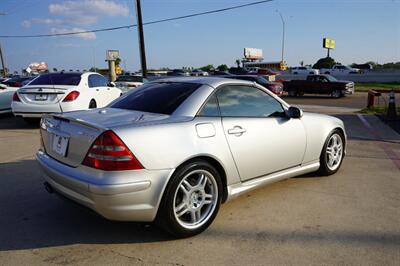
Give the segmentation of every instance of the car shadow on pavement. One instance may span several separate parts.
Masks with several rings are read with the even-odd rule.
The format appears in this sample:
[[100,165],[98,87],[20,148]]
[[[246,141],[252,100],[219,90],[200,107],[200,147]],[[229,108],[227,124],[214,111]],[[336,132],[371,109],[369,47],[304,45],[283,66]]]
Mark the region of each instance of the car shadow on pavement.
[[220,228],[217,230],[211,227],[211,228],[207,230],[207,236],[213,238],[219,238],[230,239],[228,238],[242,239],[245,235],[247,240],[255,240],[259,242],[276,243],[280,245],[284,245],[288,243],[309,244],[313,243],[318,245],[341,244],[354,245],[358,247],[363,246],[372,246],[376,247],[383,246],[386,248],[390,248],[397,249],[400,245],[400,234],[396,232],[380,232],[350,231],[341,230],[329,231],[323,229],[318,226],[303,226],[303,228],[290,231],[291,230],[246,230],[246,228],[240,228],[240,230],[236,230],[232,227]]
[[0,251],[28,249],[81,243],[85,244],[118,243],[137,243],[154,242],[171,240],[172,238],[154,225],[141,223],[110,221],[83,207],[79,207],[71,202],[61,199],[54,194],[48,194],[43,186],[42,172],[35,160],[23,160],[9,163],[0,163]]
[[35,121],[32,123],[28,123],[21,118],[19,117],[15,117],[11,114],[1,114],[0,117],[0,129],[35,129],[39,128],[39,122],[40,120]]

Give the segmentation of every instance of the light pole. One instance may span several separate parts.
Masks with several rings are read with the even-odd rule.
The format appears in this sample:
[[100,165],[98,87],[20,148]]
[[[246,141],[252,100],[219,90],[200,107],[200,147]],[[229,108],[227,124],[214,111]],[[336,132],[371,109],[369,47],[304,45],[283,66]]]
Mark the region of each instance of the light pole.
[[283,17],[280,11],[278,10],[275,11],[278,12],[280,16],[282,23],[283,30],[282,31],[282,43],[281,60],[283,63],[284,59],[284,54],[285,38],[285,22]]

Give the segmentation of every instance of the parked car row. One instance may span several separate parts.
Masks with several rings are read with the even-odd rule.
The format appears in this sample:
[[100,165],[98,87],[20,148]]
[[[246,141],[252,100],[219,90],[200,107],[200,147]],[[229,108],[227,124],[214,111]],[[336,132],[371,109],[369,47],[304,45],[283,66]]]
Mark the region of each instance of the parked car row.
[[315,74],[316,75],[321,74],[342,75],[355,74],[360,73],[360,69],[347,66],[339,64],[336,64],[331,67],[333,68],[328,68],[314,69],[308,66],[304,66],[292,67],[290,70],[291,74],[298,75],[296,74],[303,75]]
[[[118,77],[115,83],[109,81],[103,76],[97,73],[91,72],[79,73],[69,72],[43,74],[36,77],[18,77],[5,80],[0,87],[0,113],[13,112],[15,116],[24,118],[26,121],[31,122],[33,118],[38,118],[47,113],[54,113],[99,108],[106,106],[114,100],[130,90],[141,86],[148,81],[141,76],[135,75],[123,75]],[[346,81],[340,81],[329,75],[309,75],[306,80],[295,80],[280,82],[273,82],[269,81],[262,75],[253,74],[235,75],[224,72],[217,72],[213,75],[220,73],[219,77],[230,79],[250,81],[262,86],[266,89],[277,95],[281,95],[286,92],[290,96],[301,96],[305,94],[327,94],[336,98],[354,93],[354,82]],[[175,73],[181,73],[179,70]]]

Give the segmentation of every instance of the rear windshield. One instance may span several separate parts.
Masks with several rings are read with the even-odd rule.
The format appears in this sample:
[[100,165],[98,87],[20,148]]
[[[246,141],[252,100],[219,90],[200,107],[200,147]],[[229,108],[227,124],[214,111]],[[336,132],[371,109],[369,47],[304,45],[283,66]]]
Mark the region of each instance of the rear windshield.
[[145,112],[165,114],[170,115],[195,91],[201,86],[201,84],[187,83],[149,83],[142,86],[123,97],[112,104],[108,107],[123,109],[141,111]]
[[116,80],[116,82],[142,82],[143,80],[144,79],[140,76],[119,76]]
[[51,74],[47,74],[41,75],[31,82],[29,85],[70,85],[77,86],[80,82],[81,78],[81,74],[77,73],[53,73]]

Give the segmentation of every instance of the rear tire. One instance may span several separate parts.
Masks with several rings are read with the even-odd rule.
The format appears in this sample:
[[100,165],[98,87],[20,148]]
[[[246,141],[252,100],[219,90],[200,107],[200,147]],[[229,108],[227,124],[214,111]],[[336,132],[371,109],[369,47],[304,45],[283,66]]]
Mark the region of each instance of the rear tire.
[[342,97],[342,92],[339,90],[334,90],[331,95],[333,98],[338,98]]
[[341,131],[335,128],[329,135],[326,140],[321,153],[320,158],[320,167],[318,171],[319,174],[325,176],[332,175],[338,171],[342,163],[344,156],[345,146],[345,142],[344,137]]
[[202,232],[211,224],[218,213],[222,197],[222,184],[219,172],[211,165],[205,161],[201,160],[195,160],[178,168],[171,178],[170,182],[165,190],[159,209],[156,221],[162,228],[174,236],[180,238],[193,236]]
[[290,97],[295,97],[297,95],[296,91],[292,90],[290,90],[289,89],[288,94]]
[[95,100],[93,99],[92,99],[89,104],[89,109],[93,109],[97,108],[97,105]]

